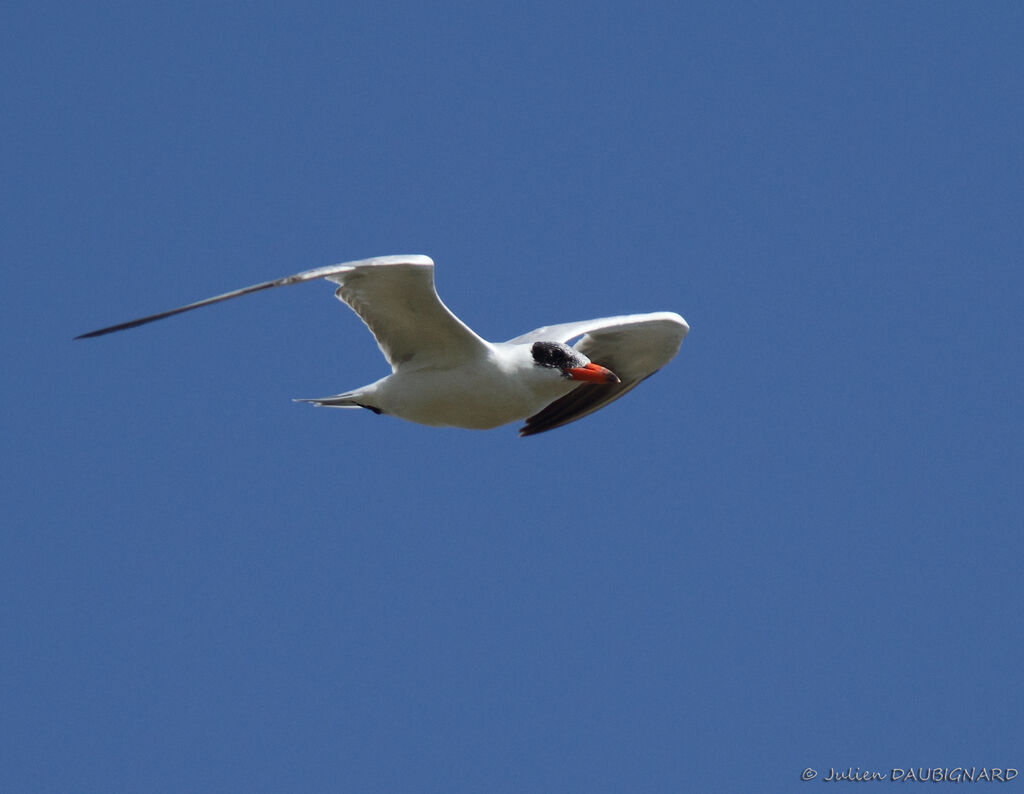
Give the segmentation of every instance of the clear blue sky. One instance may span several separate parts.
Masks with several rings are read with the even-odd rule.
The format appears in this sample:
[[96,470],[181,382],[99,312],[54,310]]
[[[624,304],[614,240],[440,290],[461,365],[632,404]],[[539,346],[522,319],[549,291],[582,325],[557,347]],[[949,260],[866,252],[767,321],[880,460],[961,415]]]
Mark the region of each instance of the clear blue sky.
[[[13,792],[558,791],[811,790],[804,768],[1023,767],[1021,307],[1024,290],[1024,6],[1018,3],[810,3],[114,4],[15,4],[2,31],[3,389],[0,789]],[[323,411],[289,402],[365,384],[388,370],[364,326],[320,283],[257,295],[112,337],[72,343],[76,333],[305,268],[393,252],[432,255],[444,301],[485,338],[504,339],[543,324],[630,312],[677,310],[693,328],[676,361],[631,395],[583,421],[538,437],[425,428],[364,412]]]

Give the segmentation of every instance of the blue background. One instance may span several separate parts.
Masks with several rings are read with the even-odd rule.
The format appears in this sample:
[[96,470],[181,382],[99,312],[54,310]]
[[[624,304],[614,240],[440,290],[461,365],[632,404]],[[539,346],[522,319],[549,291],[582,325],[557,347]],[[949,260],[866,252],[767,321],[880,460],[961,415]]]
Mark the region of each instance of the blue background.
[[[889,771],[893,767],[1022,767],[1021,310],[1024,282],[1024,7],[1017,3],[677,3],[75,4],[16,4],[3,30],[3,510],[0,788],[6,791],[574,791],[795,790],[804,767]],[[576,424],[536,437],[425,428],[368,413],[317,410],[288,401],[357,387],[388,372],[371,336],[323,283],[260,294],[112,337],[72,343],[77,333],[309,267],[392,252],[432,255],[442,298],[476,331],[498,341],[547,323],[654,310],[679,311],[693,327],[676,361],[625,399]]]

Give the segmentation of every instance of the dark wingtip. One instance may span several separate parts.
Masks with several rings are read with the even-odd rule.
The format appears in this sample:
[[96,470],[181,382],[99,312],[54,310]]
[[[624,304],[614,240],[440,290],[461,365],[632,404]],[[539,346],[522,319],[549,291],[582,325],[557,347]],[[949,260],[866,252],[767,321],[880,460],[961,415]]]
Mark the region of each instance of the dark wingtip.
[[92,338],[135,327],[162,318],[170,313],[126,322],[82,334],[75,337],[73,341],[88,338]]
[[537,418],[537,414],[526,419],[524,424],[518,429],[518,433],[519,437],[526,437],[536,435],[551,428],[544,426],[535,425],[534,422]]

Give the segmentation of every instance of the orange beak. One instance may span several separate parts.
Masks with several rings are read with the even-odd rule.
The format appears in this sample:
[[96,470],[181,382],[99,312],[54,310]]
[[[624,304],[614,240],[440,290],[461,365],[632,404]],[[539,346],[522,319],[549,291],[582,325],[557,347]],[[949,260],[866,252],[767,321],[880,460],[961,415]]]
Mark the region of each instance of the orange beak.
[[589,363],[584,367],[572,368],[567,371],[572,380],[596,383],[619,383],[620,380],[613,372],[606,368],[593,363]]

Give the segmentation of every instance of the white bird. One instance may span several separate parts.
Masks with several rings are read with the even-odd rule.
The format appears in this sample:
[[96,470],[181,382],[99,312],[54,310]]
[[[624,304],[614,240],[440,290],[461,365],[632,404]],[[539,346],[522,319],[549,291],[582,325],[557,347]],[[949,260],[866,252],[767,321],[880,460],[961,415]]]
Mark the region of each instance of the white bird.
[[333,396],[298,401],[333,407],[360,407],[425,425],[488,429],[526,418],[520,435],[532,435],[575,421],[624,395],[674,357],[690,327],[681,316],[671,312],[625,315],[542,327],[502,343],[487,342],[465,325],[441,301],[434,287],[433,261],[423,254],[379,257],[337,264],[242,288],[160,313],[82,334],[77,339],[99,336],[261,290],[324,278],[339,285],[334,295],[351,308],[368,327],[393,370],[391,374],[371,384]]

